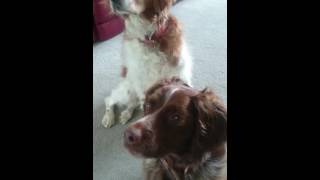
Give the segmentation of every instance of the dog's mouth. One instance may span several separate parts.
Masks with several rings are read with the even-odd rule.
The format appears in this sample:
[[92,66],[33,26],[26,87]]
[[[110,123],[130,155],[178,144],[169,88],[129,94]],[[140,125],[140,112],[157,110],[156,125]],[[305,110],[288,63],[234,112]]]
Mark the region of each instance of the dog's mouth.
[[153,151],[153,148],[155,147],[149,146],[145,146],[139,147],[131,146],[125,143],[124,145],[125,147],[129,152],[129,153],[135,157],[140,158],[158,158],[163,156],[163,154],[157,153],[159,152]]
[[130,154],[138,158],[148,158],[155,157],[153,152],[154,146],[150,145],[150,143],[137,146],[135,145],[131,145],[125,142],[124,143],[125,148],[129,151]]
[[138,158],[145,158],[144,154],[143,153],[142,151],[141,153],[142,150],[129,145],[125,143],[124,144],[124,145],[131,155],[132,155]]
[[146,158],[144,155],[138,152],[131,149],[129,149],[127,150],[131,153],[130,154],[137,158]]

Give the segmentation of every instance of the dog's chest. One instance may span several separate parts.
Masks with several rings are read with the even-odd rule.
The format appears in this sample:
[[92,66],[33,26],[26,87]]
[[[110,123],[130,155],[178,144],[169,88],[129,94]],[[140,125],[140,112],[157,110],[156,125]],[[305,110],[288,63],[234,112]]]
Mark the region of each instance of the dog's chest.
[[177,67],[171,67],[168,62],[165,54],[158,49],[149,47],[141,42],[137,39],[133,40],[124,41],[123,53],[123,57],[126,65],[128,69],[128,78],[153,81],[165,76],[177,73]]

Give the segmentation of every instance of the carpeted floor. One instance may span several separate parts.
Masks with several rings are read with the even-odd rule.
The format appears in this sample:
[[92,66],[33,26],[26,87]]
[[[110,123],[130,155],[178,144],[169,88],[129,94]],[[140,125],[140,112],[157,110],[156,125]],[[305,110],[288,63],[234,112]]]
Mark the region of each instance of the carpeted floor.
[[[141,160],[131,156],[122,145],[122,135],[123,131],[127,125],[117,125],[108,130],[101,125],[101,120],[103,116],[105,107],[104,104],[104,97],[108,96],[113,88],[119,83],[120,61],[120,48],[121,34],[109,40],[99,43],[93,45],[93,68],[94,66],[93,82],[93,171],[94,180],[142,180]],[[183,0],[177,4],[172,8],[172,12],[180,20],[183,25],[184,34],[194,61],[192,82],[195,87],[201,89],[207,86],[214,89],[226,104],[227,100],[227,0]]]

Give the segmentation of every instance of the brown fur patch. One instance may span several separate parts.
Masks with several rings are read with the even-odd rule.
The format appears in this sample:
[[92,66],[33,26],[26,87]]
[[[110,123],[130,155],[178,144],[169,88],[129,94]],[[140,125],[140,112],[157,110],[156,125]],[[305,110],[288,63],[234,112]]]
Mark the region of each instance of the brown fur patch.
[[180,57],[182,42],[182,33],[181,26],[178,21],[175,17],[169,14],[169,9],[173,1],[171,0],[145,0],[146,8],[142,15],[146,19],[158,25],[158,31],[160,28],[160,26],[164,26],[165,32],[160,35],[162,36],[153,36],[152,39],[158,46],[160,50],[166,54],[169,61],[171,65],[177,65]]
[[182,43],[182,33],[181,26],[178,21],[175,17],[170,15],[166,23],[166,29],[164,33],[159,37],[154,37],[153,40],[157,42],[159,45],[159,49],[166,54],[169,61],[172,65],[177,65],[179,60],[181,51]]
[[145,9],[143,13],[142,14],[145,18],[152,22],[155,21],[157,21],[157,19],[161,19],[163,15],[167,15],[168,10],[170,7],[172,3],[172,0],[145,0]]

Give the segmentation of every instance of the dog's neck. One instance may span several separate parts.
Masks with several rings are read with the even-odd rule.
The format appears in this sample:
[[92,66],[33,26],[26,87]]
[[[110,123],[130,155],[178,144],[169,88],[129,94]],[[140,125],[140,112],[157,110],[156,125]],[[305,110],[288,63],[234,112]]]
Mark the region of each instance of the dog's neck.
[[148,43],[148,41],[155,41],[161,38],[165,33],[167,29],[167,20],[166,18],[162,18],[158,20],[155,20],[151,22],[148,20],[140,16],[135,14],[132,14],[125,17],[125,24],[124,39],[127,40],[138,40],[141,42]]

